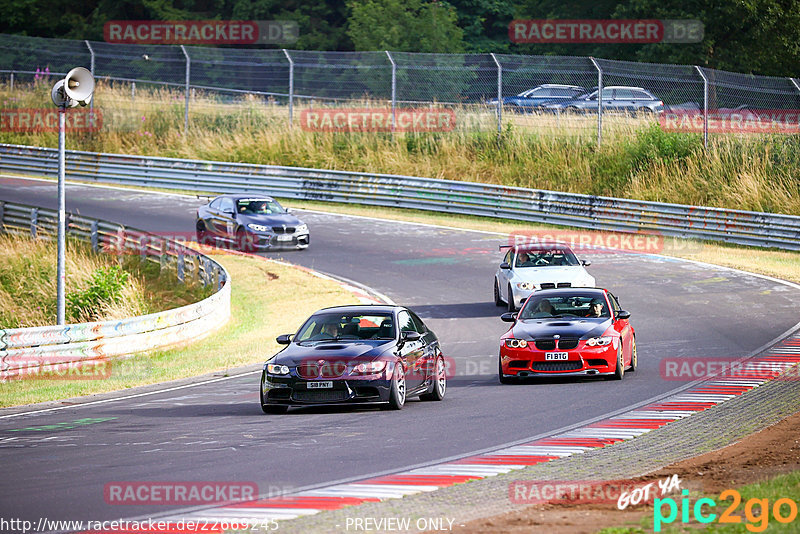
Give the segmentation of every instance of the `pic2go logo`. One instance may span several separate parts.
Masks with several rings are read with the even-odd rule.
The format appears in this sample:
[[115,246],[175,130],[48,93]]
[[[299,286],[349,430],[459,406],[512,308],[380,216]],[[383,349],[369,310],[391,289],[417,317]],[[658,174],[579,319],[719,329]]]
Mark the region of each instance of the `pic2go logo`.
[[[713,522],[739,524],[743,523],[741,515],[733,515],[741,503],[742,498],[738,491],[731,489],[723,491],[719,497],[720,502],[731,499],[731,503],[717,519],[717,515],[709,509],[717,507],[717,502],[710,498],[700,498],[692,506],[688,497],[689,491],[684,489],[682,493],[683,497],[680,504],[681,522],[685,524],[690,522],[690,511],[697,522],[705,524]],[[798,513],[797,504],[789,498],[782,498],[775,501],[770,509],[769,499],[750,498],[745,504],[744,510],[747,530],[751,532],[763,532],[768,527],[770,511],[778,523],[787,524],[793,522],[797,517]],[[678,517],[678,505],[674,499],[668,497],[663,499],[658,498],[654,499],[654,532],[661,532],[663,524],[672,524]],[[665,506],[668,510],[668,514],[664,516]]]

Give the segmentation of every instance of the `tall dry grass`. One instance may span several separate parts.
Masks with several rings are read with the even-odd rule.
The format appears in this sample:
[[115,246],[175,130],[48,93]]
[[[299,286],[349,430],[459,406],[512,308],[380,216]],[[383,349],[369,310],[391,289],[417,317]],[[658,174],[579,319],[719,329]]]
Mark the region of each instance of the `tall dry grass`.
[[[38,239],[12,234],[0,234],[0,328],[13,328],[51,325],[56,323],[56,245],[54,240]],[[139,265],[137,258],[125,258],[123,268],[129,275],[116,301],[103,301],[99,307],[72,314],[68,308],[68,322],[82,322],[120,319],[164,310],[199,300],[210,293],[209,289],[181,285],[169,273],[159,276],[157,265]],[[67,239],[65,260],[66,294],[83,291],[89,286],[94,273],[104,268],[119,265],[117,256],[93,253],[87,244]]]
[[[498,138],[493,110],[477,106],[458,106],[455,131],[432,133],[333,133],[307,131],[297,123],[289,129],[287,107],[255,96],[228,97],[198,91],[191,100],[190,131],[183,132],[184,95],[181,90],[138,88],[132,100],[129,86],[99,84],[96,94],[96,107],[104,112],[102,132],[69,134],[68,148],[98,151],[412,175],[649,200],[796,214],[800,214],[800,135],[722,135],[712,137],[708,152],[703,148],[701,134],[663,132],[653,118],[605,116],[602,147],[597,147],[597,116],[505,115],[504,127]],[[4,107],[49,107],[49,87],[41,87],[0,91],[0,101]],[[1,132],[0,141],[56,147],[57,134]],[[296,122],[303,108],[325,104],[299,100],[295,109]],[[377,102],[362,101],[343,104],[352,107],[385,106]]]

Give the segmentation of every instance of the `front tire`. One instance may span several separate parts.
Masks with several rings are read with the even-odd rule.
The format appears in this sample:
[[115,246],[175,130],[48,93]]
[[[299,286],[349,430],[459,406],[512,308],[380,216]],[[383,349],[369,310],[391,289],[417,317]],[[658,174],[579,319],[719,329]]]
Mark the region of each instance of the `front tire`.
[[494,285],[494,301],[495,305],[499,307],[504,305],[504,303],[501,298],[500,294],[499,287],[497,280],[495,278]]
[[389,400],[387,408],[393,410],[401,410],[404,406],[406,398],[406,387],[405,376],[402,364],[402,362],[397,362],[393,371],[393,377],[390,392]]
[[260,402],[262,411],[266,414],[285,414],[288,410],[288,406],[283,405],[279,405],[267,404],[264,397],[264,389],[263,384],[265,380],[265,375],[262,371],[262,377],[260,391]]
[[516,381],[516,378],[504,376],[502,365],[502,359],[501,355],[498,359],[498,373],[499,381],[503,384],[514,384]]
[[253,252],[255,248],[252,235],[250,234],[242,228],[239,228],[236,233],[236,244],[238,248],[241,252]]
[[203,245],[210,245],[212,241],[206,228],[204,223],[202,221],[198,221],[196,225],[196,237],[198,244]]
[[622,380],[624,376],[625,371],[623,357],[622,344],[620,343],[617,354],[616,368],[613,376],[615,380]]
[[636,346],[635,337],[632,340],[632,346],[631,365],[627,372],[635,372],[638,366],[638,355]]
[[511,285],[509,285],[508,288],[508,295],[507,308],[509,312],[513,312],[517,310],[516,309],[514,302],[514,298],[513,291]]
[[432,388],[430,392],[420,395],[420,400],[427,401],[440,401],[444,398],[446,390],[446,368],[444,359],[440,353],[436,359]]

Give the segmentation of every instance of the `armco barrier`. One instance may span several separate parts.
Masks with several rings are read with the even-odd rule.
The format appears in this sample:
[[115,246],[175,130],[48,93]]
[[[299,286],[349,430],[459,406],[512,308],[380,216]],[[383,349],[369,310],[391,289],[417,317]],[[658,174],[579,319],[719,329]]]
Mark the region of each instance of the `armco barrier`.
[[[676,237],[720,241],[745,245],[800,250],[800,217],[796,216],[642,201],[475,183],[394,175],[321,170],[304,168],[67,151],[67,176],[72,179],[202,192],[265,192],[278,197],[419,209],[457,214],[475,215],[591,229],[654,234]],[[57,176],[57,150],[46,148],[0,144],[0,172]]]
[[[67,235],[91,242],[95,250],[119,254],[136,254],[144,261],[154,261],[163,269],[173,270],[181,282],[187,276],[205,285],[214,284],[215,294],[199,302],[178,308],[148,315],[113,321],[0,330],[0,381],[37,375],[44,368],[89,361],[107,359],[155,350],[201,338],[226,322],[230,315],[231,286],[226,270],[215,261],[174,241],[116,224],[68,214]],[[56,211],[0,201],[0,231],[55,236],[57,217]],[[200,261],[186,261],[188,256]]]

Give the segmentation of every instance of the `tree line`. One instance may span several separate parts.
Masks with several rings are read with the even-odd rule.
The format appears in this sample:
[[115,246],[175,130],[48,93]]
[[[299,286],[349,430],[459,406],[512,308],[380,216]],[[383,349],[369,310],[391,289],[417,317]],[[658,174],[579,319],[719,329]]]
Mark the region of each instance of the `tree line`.
[[[61,0],[0,0],[0,32],[52,38],[103,40],[103,25],[110,20],[293,20],[299,25],[299,40],[290,48],[302,50],[357,51],[378,50],[437,53],[489,53],[588,56],[636,61],[689,64],[746,73],[779,76],[800,76],[800,3],[796,0],[595,0],[359,0],[317,0],[310,2],[299,0],[88,0],[84,2]],[[510,42],[508,24],[515,19],[697,19],[705,25],[705,32],[702,42],[690,44],[519,44]]]

